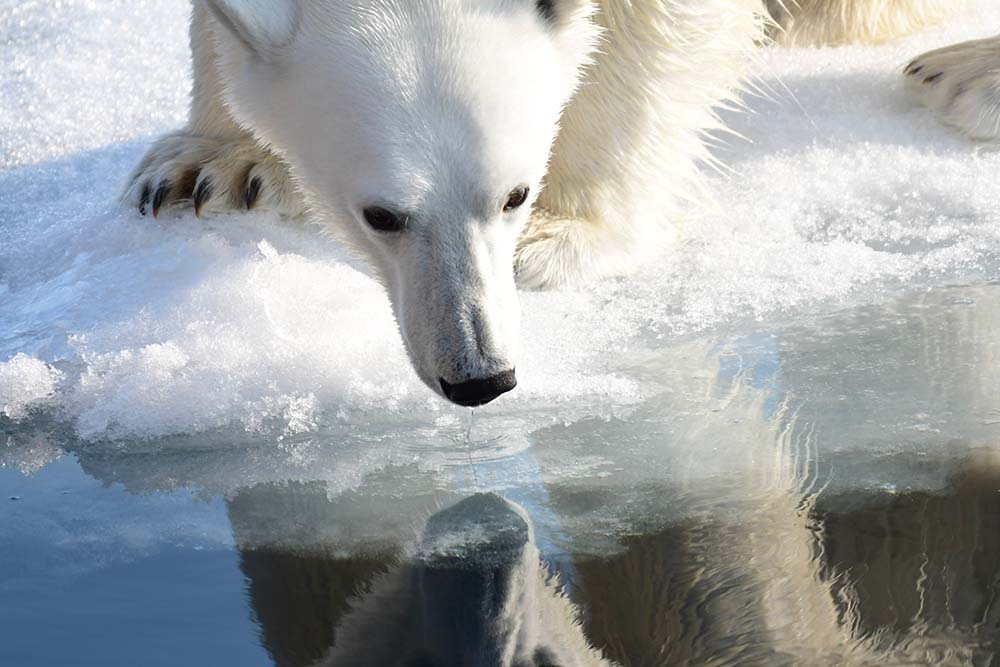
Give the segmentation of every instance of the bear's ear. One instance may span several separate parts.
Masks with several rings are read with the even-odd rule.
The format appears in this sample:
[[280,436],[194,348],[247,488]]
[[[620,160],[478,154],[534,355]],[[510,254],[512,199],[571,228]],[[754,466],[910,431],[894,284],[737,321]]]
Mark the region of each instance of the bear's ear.
[[531,0],[537,14],[549,25],[555,27],[563,27],[581,19],[586,19],[593,15],[596,9],[594,0]]
[[202,0],[221,25],[255,55],[264,59],[272,58],[293,40],[298,26],[299,16],[298,0]]
[[535,0],[535,6],[536,10],[541,16],[545,20],[551,23],[554,23],[556,19],[555,0]]

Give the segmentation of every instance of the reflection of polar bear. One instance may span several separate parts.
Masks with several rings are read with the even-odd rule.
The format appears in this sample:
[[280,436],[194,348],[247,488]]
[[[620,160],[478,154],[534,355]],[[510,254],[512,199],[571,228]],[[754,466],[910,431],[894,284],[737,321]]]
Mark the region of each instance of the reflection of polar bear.
[[429,518],[417,556],[383,577],[343,620],[337,631],[337,644],[322,664],[330,667],[459,666],[533,667],[561,665],[583,667],[611,666],[588,643],[580,628],[575,607],[566,598],[541,563],[529,517],[522,509],[494,494],[476,494]]
[[543,563],[535,543],[533,523],[523,509],[495,494],[476,494],[429,516],[414,554],[401,556],[397,541],[387,547],[383,536],[365,547],[346,545],[349,536],[359,537],[350,503],[332,503],[321,485],[262,485],[239,493],[230,502],[229,510],[255,617],[260,623],[263,643],[278,667],[305,667],[326,654],[318,664],[339,667],[493,666],[498,667],[544,666],[607,667],[612,665],[590,646],[577,619],[577,611]]
[[[701,199],[697,163],[709,157],[703,136],[720,125],[713,108],[738,90],[749,51],[761,40],[762,0],[373,0],[306,2],[299,0],[196,0],[192,24],[194,86],[188,127],[155,143],[138,167],[124,197],[144,212],[187,203],[197,211],[268,207],[295,215],[306,209],[368,260],[387,288],[411,360],[422,381],[446,398],[466,406],[484,403],[515,387],[518,318],[515,280],[534,288],[625,270],[643,252],[672,236],[684,202]],[[905,32],[945,13],[947,0],[895,0],[889,12],[885,0],[815,0],[780,12],[779,19],[797,42],[886,38]],[[884,13],[873,34],[871,16]]]
[[[994,527],[1000,511],[1000,456],[997,447],[1000,381],[994,370],[1000,362],[1000,288],[978,287],[935,290],[882,306],[847,311],[822,322],[784,330],[777,341],[747,343],[748,353],[723,349],[747,375],[730,386],[711,355],[699,355],[696,348],[678,346],[648,371],[666,376],[672,391],[640,408],[632,421],[649,423],[669,413],[669,432],[648,447],[634,445],[614,451],[607,478],[552,485],[549,495],[567,533],[596,523],[604,511],[580,512],[605,497],[640,508],[644,517],[671,517],[653,529],[622,537],[617,551],[575,557],[574,599],[586,612],[586,636],[609,657],[624,665],[671,664],[856,666],[901,665],[987,665],[1000,648],[1000,537]],[[627,426],[592,423],[577,431],[572,425],[550,429],[540,447],[555,465],[579,452],[574,441],[627,442]],[[684,469],[682,494],[656,482]],[[769,394],[779,389],[797,408],[767,407]],[[775,377],[748,377],[768,367]]]

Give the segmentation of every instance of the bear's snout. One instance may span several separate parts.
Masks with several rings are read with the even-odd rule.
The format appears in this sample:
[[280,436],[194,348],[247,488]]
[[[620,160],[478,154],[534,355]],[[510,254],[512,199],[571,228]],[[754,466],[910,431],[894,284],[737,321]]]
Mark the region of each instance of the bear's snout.
[[510,391],[516,387],[517,383],[514,369],[509,369],[489,377],[471,380],[452,385],[443,378],[438,379],[444,396],[452,402],[465,407],[474,407],[486,404],[503,394]]

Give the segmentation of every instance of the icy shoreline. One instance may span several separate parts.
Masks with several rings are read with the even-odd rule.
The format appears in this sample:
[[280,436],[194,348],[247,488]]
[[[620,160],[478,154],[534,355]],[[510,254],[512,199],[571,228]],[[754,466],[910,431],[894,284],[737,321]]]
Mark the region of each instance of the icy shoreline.
[[[5,80],[0,99],[0,291],[0,412],[16,421],[41,408],[71,421],[82,438],[158,437],[231,428],[251,433],[278,425],[289,436],[358,423],[377,431],[379,419],[421,422],[431,429],[460,420],[462,412],[441,403],[413,377],[382,291],[315,228],[259,215],[201,220],[171,212],[152,221],[115,204],[120,186],[151,136],[183,122],[187,82],[186,2],[147,3],[0,3]],[[673,345],[690,332],[869,303],[941,285],[987,282],[1000,278],[1000,154],[973,147],[906,102],[897,80],[899,65],[922,50],[1000,30],[1000,9],[982,1],[979,6],[941,29],[882,47],[785,51],[769,49],[762,54],[763,85],[776,99],[748,99],[752,112],[726,119],[748,142],[731,139],[719,154],[735,173],[709,179],[719,202],[691,221],[688,242],[625,279],[609,281],[587,290],[523,295],[524,347],[519,389],[492,413],[506,430],[524,431],[574,415],[626,412],[650,392],[650,380],[628,366],[630,353],[650,345]]]

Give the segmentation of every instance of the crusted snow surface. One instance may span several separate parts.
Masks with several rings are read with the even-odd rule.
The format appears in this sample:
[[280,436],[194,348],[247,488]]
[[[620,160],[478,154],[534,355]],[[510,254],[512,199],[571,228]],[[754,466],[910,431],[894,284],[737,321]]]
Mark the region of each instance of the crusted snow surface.
[[[116,200],[126,177],[155,135],[183,124],[190,74],[184,0],[28,2],[0,1],[0,65],[4,73],[0,102],[0,406],[6,420],[22,420],[49,409],[84,439],[117,440],[222,431],[292,437],[312,433],[350,434],[366,441],[392,436],[452,444],[465,428],[466,416],[423,388],[409,367],[386,298],[376,283],[316,227],[260,214],[199,219],[169,211],[156,220],[119,207]],[[688,221],[686,241],[626,277],[577,290],[522,294],[524,348],[517,391],[476,414],[483,431],[509,437],[499,450],[521,446],[516,434],[580,414],[607,417],[626,412],[648,392],[651,379],[629,359],[634,349],[673,345],[692,332],[876,301],[938,285],[996,280],[1000,258],[1000,154],[971,145],[906,100],[898,73],[909,58],[929,48],[988,34],[1000,27],[1000,8],[985,0],[946,26],[886,46],[762,51],[758,86],[767,95],[747,97],[749,112],[725,116],[742,138],[724,136],[717,152],[732,172],[707,174],[714,197]]]

